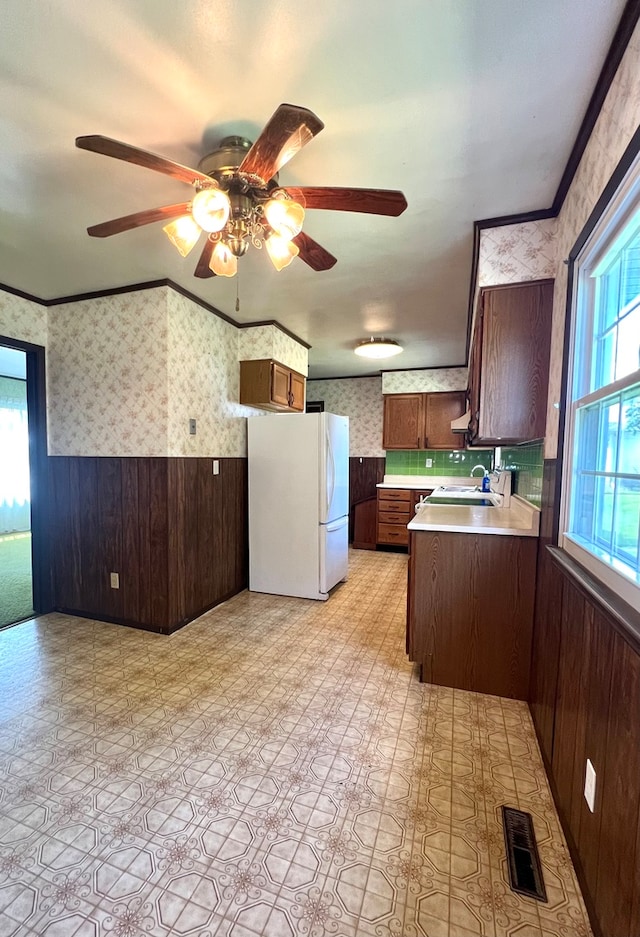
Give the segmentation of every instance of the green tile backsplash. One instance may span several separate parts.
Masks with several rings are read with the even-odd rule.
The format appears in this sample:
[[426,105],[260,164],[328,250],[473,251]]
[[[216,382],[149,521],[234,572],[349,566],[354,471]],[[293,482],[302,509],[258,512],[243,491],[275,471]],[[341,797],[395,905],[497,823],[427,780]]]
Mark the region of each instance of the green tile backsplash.
[[543,473],[543,443],[534,443],[515,447],[502,447],[500,456],[501,466],[512,471],[512,491],[537,506],[541,506]]
[[[434,450],[396,450],[386,452],[385,473],[391,475],[432,475],[469,476],[473,466],[481,464],[489,471],[493,466],[494,450],[456,450],[452,451]],[[540,442],[514,447],[502,447],[500,456],[502,467],[511,470],[513,475],[512,484],[512,491],[538,507],[541,503],[543,470],[543,446]],[[432,459],[432,466],[427,468],[425,464],[427,459]]]
[[[473,466],[481,464],[488,470],[492,470],[493,450],[470,451],[462,450],[447,451],[443,450],[395,450],[386,452],[385,473],[391,475],[432,475],[469,476]],[[426,459],[432,459],[432,467],[426,467]]]

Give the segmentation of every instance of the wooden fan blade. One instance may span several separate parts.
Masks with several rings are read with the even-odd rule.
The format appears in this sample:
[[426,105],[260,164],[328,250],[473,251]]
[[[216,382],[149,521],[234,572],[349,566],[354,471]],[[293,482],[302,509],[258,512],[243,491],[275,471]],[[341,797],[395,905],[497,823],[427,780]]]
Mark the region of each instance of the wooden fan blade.
[[367,213],[389,216],[399,216],[408,206],[404,195],[401,191],[358,188],[320,187],[285,187],[286,192],[306,209],[321,209]]
[[201,278],[207,278],[217,276],[209,266],[215,243],[208,238],[207,238],[196,267],[194,273],[195,276]]
[[89,227],[87,231],[90,236],[102,238],[162,220],[166,220],[188,214],[190,203],[186,202],[138,212]]
[[243,160],[238,171],[258,176],[265,184],[298,152],[316,135],[323,129],[324,123],[308,109],[290,104],[281,104],[275,112]]
[[337,262],[337,258],[332,255],[317,242],[302,232],[293,238],[293,242],[298,246],[300,252],[298,256],[313,269],[317,271],[327,270],[334,266]]
[[155,154],[101,135],[78,136],[75,141],[77,147],[131,163],[165,174],[178,180],[192,185],[199,181],[212,184],[212,179],[204,173]]

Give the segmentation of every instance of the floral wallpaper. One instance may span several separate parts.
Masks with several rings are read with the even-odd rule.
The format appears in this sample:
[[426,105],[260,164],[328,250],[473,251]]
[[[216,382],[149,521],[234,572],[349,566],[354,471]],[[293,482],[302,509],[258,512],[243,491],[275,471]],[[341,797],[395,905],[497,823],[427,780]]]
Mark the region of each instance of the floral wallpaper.
[[424,393],[431,392],[461,390],[465,390],[467,386],[468,374],[467,368],[447,368],[386,372],[382,374],[382,393],[386,394],[420,392]]
[[[307,375],[309,351],[273,325],[239,329],[168,287],[90,299],[49,307],[0,291],[0,334],[47,346],[48,452],[52,455],[101,456],[194,456],[241,457],[246,455],[246,417],[259,415],[260,410],[239,406],[239,359],[249,357],[272,357]],[[189,434],[189,419],[196,419],[196,435]]]
[[[172,456],[201,456],[242,457],[246,455],[246,417],[255,415],[261,411],[239,405],[238,336],[242,331],[178,293],[168,290],[168,346],[166,367],[168,376],[168,431],[167,455]],[[189,421],[196,418],[196,435],[189,434]]]
[[640,22],[636,27],[611,86],[557,221],[557,252],[547,420],[547,432],[545,442],[545,458],[555,458],[557,454],[559,419],[559,411],[554,405],[560,397],[567,284],[567,269],[564,262],[637,128],[640,121]]
[[48,434],[50,455],[105,456],[166,456],[168,451],[167,425],[168,405],[167,352],[167,287],[78,301],[50,308],[47,359]]
[[0,335],[39,345],[46,346],[47,342],[47,331],[48,311],[47,307],[26,299],[0,290]]
[[306,376],[308,372],[308,350],[293,339],[276,326],[271,325],[242,328],[238,330],[238,360],[252,360],[272,358]]
[[323,400],[327,411],[348,416],[350,420],[350,456],[384,457],[385,453],[382,444],[383,401],[380,377],[323,380],[312,380],[307,383],[307,401]]
[[557,219],[553,218],[519,224],[483,229],[480,233],[478,272],[478,287],[554,277],[556,266],[556,227]]

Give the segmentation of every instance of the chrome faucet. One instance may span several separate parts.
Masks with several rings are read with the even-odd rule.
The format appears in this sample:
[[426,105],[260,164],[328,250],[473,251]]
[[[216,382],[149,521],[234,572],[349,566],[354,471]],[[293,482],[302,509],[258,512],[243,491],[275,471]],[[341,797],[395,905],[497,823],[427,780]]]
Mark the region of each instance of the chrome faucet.
[[477,464],[471,469],[470,474],[471,477],[474,477],[474,473],[476,469],[480,468],[482,470],[483,476],[487,474],[487,470],[483,464]]

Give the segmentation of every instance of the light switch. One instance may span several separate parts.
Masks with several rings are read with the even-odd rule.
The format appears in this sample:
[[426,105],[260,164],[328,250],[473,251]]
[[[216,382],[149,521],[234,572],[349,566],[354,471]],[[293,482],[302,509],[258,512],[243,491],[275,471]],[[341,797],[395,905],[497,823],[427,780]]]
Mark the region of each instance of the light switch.
[[215,459],[214,458],[212,467],[213,475],[218,475],[220,471],[220,469],[219,460]]
[[196,419],[190,419],[189,422],[189,434],[191,435],[195,435],[196,433]]
[[116,572],[110,572],[110,585],[112,589],[119,589],[119,574]]

